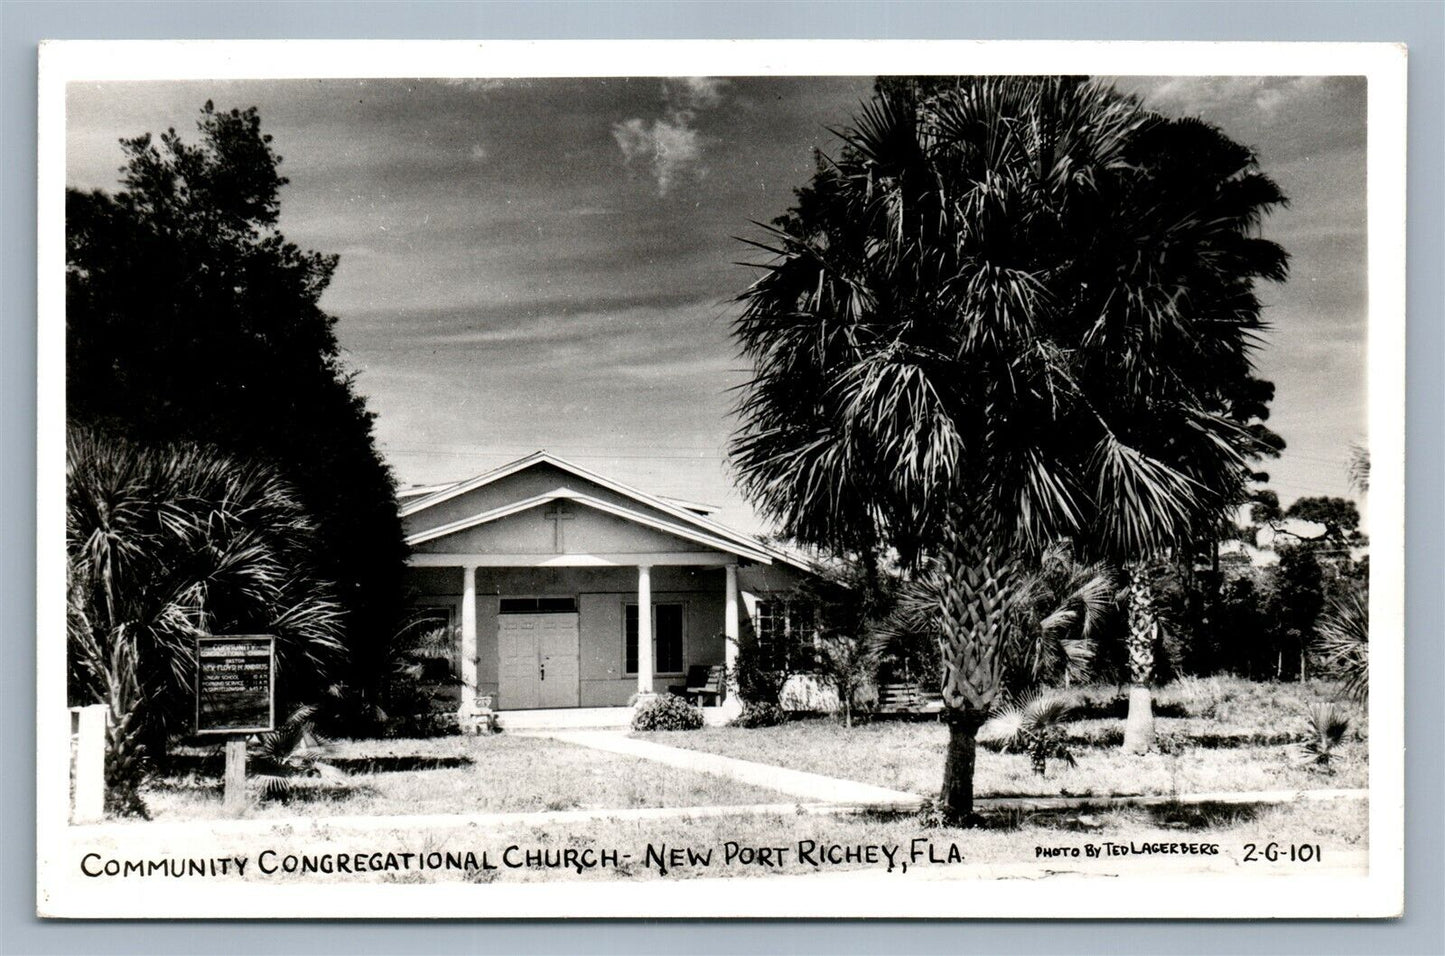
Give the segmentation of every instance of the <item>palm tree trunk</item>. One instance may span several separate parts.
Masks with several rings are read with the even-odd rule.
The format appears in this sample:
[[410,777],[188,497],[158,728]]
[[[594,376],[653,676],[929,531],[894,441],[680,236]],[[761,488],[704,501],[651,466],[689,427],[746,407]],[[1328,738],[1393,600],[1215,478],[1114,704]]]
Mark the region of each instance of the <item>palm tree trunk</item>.
[[1131,684],[1123,747],[1128,753],[1145,753],[1153,749],[1154,737],[1151,684],[1154,670],[1154,646],[1157,633],[1157,621],[1154,613],[1152,586],[1146,569],[1141,561],[1129,569],[1127,650]]
[[974,710],[958,710],[950,709],[945,712],[949,735],[944,770],[943,786],[940,796],[940,808],[947,822],[968,823],[974,821],[973,784],[975,765],[977,732],[984,722],[984,715]]
[[123,634],[113,634],[111,651],[104,674],[109,712],[107,725],[104,775],[106,788],[105,809],[114,816],[150,818],[139,790],[147,775],[147,754],[143,739],[146,723],[141,714],[141,698],[135,649]]
[[977,733],[1000,691],[1004,632],[1008,607],[1017,582],[1013,566],[977,542],[956,538],[940,557],[942,578],[947,584],[942,594],[938,620],[941,645],[942,691],[950,732],[941,802],[947,820],[969,823],[973,816],[973,780]]

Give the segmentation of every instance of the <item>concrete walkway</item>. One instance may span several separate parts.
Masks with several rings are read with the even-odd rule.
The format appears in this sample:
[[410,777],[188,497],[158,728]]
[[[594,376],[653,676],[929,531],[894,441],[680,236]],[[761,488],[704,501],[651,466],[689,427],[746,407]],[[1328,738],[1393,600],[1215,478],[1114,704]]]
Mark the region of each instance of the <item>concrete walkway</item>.
[[923,799],[915,794],[837,778],[693,750],[678,748],[632,738],[624,732],[605,730],[536,731],[531,734],[593,749],[643,759],[683,769],[706,773],[769,789],[810,802],[849,806],[900,809],[918,807]]
[[[528,736],[543,736],[567,743],[657,762],[675,767],[717,775],[800,798],[816,810],[831,806],[841,813],[874,809],[916,810],[925,798],[917,794],[823,775],[636,739],[619,730],[539,730],[522,733]],[[1036,811],[1181,804],[1279,804],[1306,800],[1368,799],[1369,789],[1321,789],[1205,792],[1200,793],[1080,796],[976,796],[975,803],[979,809],[1012,809]]]

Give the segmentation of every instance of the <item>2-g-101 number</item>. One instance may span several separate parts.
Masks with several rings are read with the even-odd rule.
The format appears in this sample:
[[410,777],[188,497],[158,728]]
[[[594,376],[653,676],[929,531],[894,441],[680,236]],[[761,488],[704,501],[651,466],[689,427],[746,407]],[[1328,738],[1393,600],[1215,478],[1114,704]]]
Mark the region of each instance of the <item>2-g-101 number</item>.
[[1282,845],[1272,842],[1262,846],[1253,843],[1245,844],[1243,862],[1255,862],[1264,861],[1273,863],[1281,861],[1305,863],[1322,861],[1322,852],[1319,844],[1294,844]]

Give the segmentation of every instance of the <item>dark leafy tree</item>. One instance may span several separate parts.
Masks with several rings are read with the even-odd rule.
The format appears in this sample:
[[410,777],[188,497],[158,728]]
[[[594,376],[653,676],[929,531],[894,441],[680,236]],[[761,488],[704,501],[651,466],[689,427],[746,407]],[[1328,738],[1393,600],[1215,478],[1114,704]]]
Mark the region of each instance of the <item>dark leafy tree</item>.
[[885,83],[845,131],[838,160],[825,161],[759,246],[774,255],[747,293],[735,333],[753,367],[731,456],[745,491],[792,539],[856,553],[885,546],[948,585],[936,602],[943,694],[951,729],[942,805],[948,815],[970,816],[975,732],[1001,692],[1008,618],[1029,559],[1063,536],[1088,553],[1130,567],[1131,664],[1146,714],[1155,633],[1145,561],[1215,534],[1253,476],[1251,462],[1267,452],[1246,422],[1263,391],[1251,385],[1249,352],[1262,328],[1252,283],[1284,277],[1285,254],[1256,235],[1261,215],[1284,200],[1247,151],[1205,123],[1161,118],[1108,87],[1077,78],[1009,77]]
[[1345,545],[1358,541],[1360,517],[1357,505],[1348,499],[1335,497],[1305,497],[1296,500],[1284,513],[1284,517],[1321,526],[1322,530],[1313,535],[1293,534],[1296,539],[1321,541],[1336,545]]
[[373,445],[373,418],[340,359],[332,318],[319,304],[337,265],[337,257],[300,249],[280,232],[281,163],[255,109],[223,111],[208,102],[200,113],[197,142],[188,143],[174,130],[122,141],[121,190],[67,193],[67,400],[72,421],[102,424],[108,431],[151,443],[200,439],[239,457],[267,463],[289,482],[317,526],[317,570],[332,582],[345,613],[344,630],[355,670],[350,685],[374,693],[371,662],[379,657],[397,616],[404,551],[391,474]]
[[1273,676],[1277,679],[1293,676],[1303,679],[1306,675],[1306,654],[1314,639],[1316,623],[1325,605],[1325,578],[1320,562],[1312,548],[1295,545],[1281,549],[1279,564],[1274,573],[1274,587],[1268,610],[1270,617],[1268,634],[1272,641],[1275,656]]

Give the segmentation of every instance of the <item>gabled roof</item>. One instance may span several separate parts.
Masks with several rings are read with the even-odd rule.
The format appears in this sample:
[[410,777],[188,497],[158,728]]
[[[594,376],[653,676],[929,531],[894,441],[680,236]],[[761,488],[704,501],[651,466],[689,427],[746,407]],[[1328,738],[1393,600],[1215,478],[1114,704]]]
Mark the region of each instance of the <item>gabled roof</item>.
[[664,520],[621,507],[564,486],[547,493],[414,533],[407,538],[408,544],[417,544],[493,521],[563,498],[758,562],[768,564],[775,560],[809,571],[816,570],[811,562],[797,554],[763,542],[752,536],[729,528],[699,513],[697,503],[655,496],[583,468],[542,449],[469,479],[439,487],[422,497],[403,501],[400,512],[403,517],[413,515],[532,467],[549,465],[565,473],[595,484],[665,515],[672,520]]
[[705,516],[711,515],[718,510],[718,506],[666,495],[657,495],[659,499],[672,503],[700,515]]
[[398,489],[396,494],[397,500],[413,500],[430,495],[450,487],[453,483],[444,483],[429,485],[415,485]]

